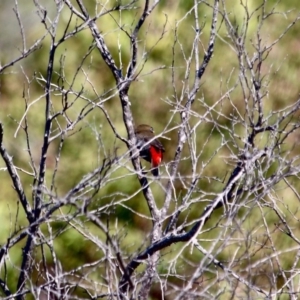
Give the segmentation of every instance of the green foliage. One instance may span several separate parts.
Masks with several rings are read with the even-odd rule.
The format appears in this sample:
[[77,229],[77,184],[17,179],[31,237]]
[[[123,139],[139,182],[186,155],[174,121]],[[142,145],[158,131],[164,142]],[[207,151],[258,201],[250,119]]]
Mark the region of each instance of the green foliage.
[[[174,85],[179,93],[184,84],[189,85],[193,83],[195,70],[191,67],[190,78],[184,80],[187,61],[182,55],[190,53],[193,41],[193,18],[180,19],[193,6],[194,1],[162,1],[140,31],[139,70],[141,75],[130,89],[131,106],[136,123],[151,123],[158,133],[164,129],[170,118],[174,109],[168,102],[174,92],[171,80],[172,64],[174,59]],[[61,198],[88,173],[101,164],[104,158],[111,156],[117,147],[117,155],[124,155],[127,150],[124,144],[115,138],[101,110],[97,109],[90,113],[65,141],[59,159],[56,155],[61,141],[57,139],[51,142],[47,159],[47,180],[51,180],[58,158],[59,162],[56,177],[56,195]],[[17,126],[25,111],[25,99],[30,103],[42,96],[44,83],[41,78],[45,78],[49,55],[50,35],[43,41],[43,47],[5,73],[0,75],[1,102],[0,119],[5,125],[4,143],[17,166],[32,173],[24,131]],[[127,243],[132,244],[144,238],[152,223],[141,216],[150,216],[142,192],[134,194],[140,187],[135,176],[125,176],[132,167],[127,154],[118,168],[111,170],[111,179],[94,197],[90,209],[99,209],[111,203],[114,215],[109,220],[112,224],[117,220],[126,232]],[[100,94],[107,91],[110,96],[114,91],[109,91],[115,84],[112,75],[96,49],[81,65],[82,58],[93,43],[89,30],[84,30],[57,48],[54,66],[55,72],[51,82],[69,87],[75,72],[79,70],[72,88],[83,93],[90,99],[96,99],[96,95],[86,79],[86,72],[90,81],[95,84],[96,92]],[[295,27],[287,33],[282,42],[274,47],[265,61],[265,75],[270,82],[270,93],[264,101],[266,111],[276,110],[294,101],[299,92],[299,74],[300,58],[299,27]],[[193,109],[201,116],[234,82],[234,78],[227,81],[229,74],[236,74],[237,61],[236,56],[228,45],[225,26],[219,22],[221,39],[217,41],[214,56],[203,79],[201,89]],[[132,32],[142,8],[135,11],[117,12],[106,15],[97,23],[117,64],[125,71],[131,54],[128,36],[120,28]],[[84,240],[72,227],[64,229],[55,242],[59,260],[63,262],[66,270],[101,257],[96,246]],[[222,148],[206,167],[196,166],[204,178],[199,181],[197,193],[203,191],[211,193],[211,197],[223,189],[223,180],[231,170],[226,163],[228,155],[236,150],[232,143]],[[0,171],[0,218],[3,225],[0,243],[4,243],[12,229],[16,213],[22,214],[9,177]],[[202,152],[200,160],[204,163],[211,159],[213,153],[220,146],[222,137],[228,140],[230,122],[226,118],[218,120],[224,127],[220,132],[211,124],[204,123],[196,129],[196,148]],[[34,145],[32,156],[35,164],[39,162],[44,129],[45,99],[43,97],[30,107],[27,116],[31,145]],[[293,11],[276,19],[276,27],[272,23],[272,18],[266,21],[260,32],[267,46],[277,39],[297,12]],[[1,45],[1,64],[10,61],[21,44],[19,33],[10,30]],[[104,104],[120,136],[126,136],[118,97],[114,96]],[[228,1],[232,19],[235,23],[238,35],[244,26],[245,16],[238,1]],[[174,129],[166,133],[167,139],[162,140],[166,149],[165,164],[173,160],[178,132]],[[200,22],[204,25],[201,38],[202,44],[207,44],[211,13],[210,7],[203,5],[203,10],[199,11]],[[43,26],[33,20],[25,27],[28,46],[43,33]],[[209,199],[205,199],[202,206],[198,203],[181,217],[179,223],[197,218]],[[191,173],[191,160],[187,145],[183,153],[179,171],[183,176]],[[238,112],[243,112],[245,108],[241,99],[241,91],[237,89],[230,97]],[[259,21],[254,19],[249,25],[248,45],[251,52],[255,51],[251,46],[251,39],[255,39]],[[29,200],[32,192],[32,176],[21,172],[21,178]],[[20,264],[20,250],[11,252],[12,265],[8,267],[12,285],[16,279],[12,270],[13,264]],[[177,248],[167,250],[165,263],[161,264],[160,271],[165,272],[168,267],[168,260],[176,255]],[[297,1],[281,1],[277,9],[285,11],[292,7],[300,7]],[[222,104],[223,114],[235,113],[229,100],[225,98]],[[62,34],[71,14],[65,9],[58,36]],[[53,93],[54,110],[62,110],[62,97]],[[160,204],[163,200],[163,192],[154,181],[154,195]],[[73,111],[68,117],[72,119],[84,104],[84,100],[76,100]],[[186,190],[180,182],[175,181],[176,194],[184,197]],[[293,195],[289,195],[289,210],[295,210],[298,203]],[[248,219],[249,230],[260,214],[254,211]],[[174,48],[174,28],[177,21],[181,21],[178,32],[178,41]],[[10,6],[10,1],[0,3],[1,18]],[[245,128],[237,124],[235,133],[242,138],[245,134]],[[211,239],[219,235],[215,228],[202,236]],[[234,245],[224,251],[219,259],[224,259],[232,253]],[[178,126],[178,115],[169,123],[169,128]],[[214,216],[206,226],[210,228],[221,216]],[[63,223],[52,223],[56,232],[62,230]],[[252,10],[262,1],[248,1]],[[264,171],[266,176],[277,166],[275,161],[269,169]],[[262,147],[268,143],[268,136],[260,138]],[[184,260],[179,260],[176,268],[185,268]],[[204,176],[216,177],[218,181],[208,182]],[[191,254],[190,258],[196,263],[202,258]],[[200,120],[196,116],[191,119],[191,127]],[[22,4],[22,9],[28,11],[32,4]],[[26,226],[25,215],[17,226]],[[268,1],[269,10],[278,1]],[[266,217],[271,222],[277,219],[275,215]],[[27,91],[29,84],[24,74],[31,80],[29,95]],[[70,27],[74,28],[77,21],[73,18]],[[90,229],[103,238],[94,226]],[[292,263],[288,257],[284,257],[287,265]],[[41,259],[41,253],[36,253],[36,259]],[[70,95],[69,102],[77,98]],[[62,84],[62,68],[65,78]],[[89,10],[93,15],[93,4]],[[283,196],[283,190],[278,190],[279,194]],[[284,243],[290,242],[287,236]],[[2,160],[0,167],[4,167]]]

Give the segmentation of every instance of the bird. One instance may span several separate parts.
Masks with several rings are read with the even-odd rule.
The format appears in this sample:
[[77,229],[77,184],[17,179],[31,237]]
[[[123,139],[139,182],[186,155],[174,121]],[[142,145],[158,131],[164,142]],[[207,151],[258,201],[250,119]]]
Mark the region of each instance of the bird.
[[154,130],[152,126],[145,124],[140,124],[135,128],[135,132],[137,141],[137,147],[139,150],[139,155],[145,160],[151,163],[151,167],[152,167],[151,171],[154,177],[159,177],[159,166],[162,161],[163,157],[163,153],[165,150],[163,146],[159,140],[155,138]]

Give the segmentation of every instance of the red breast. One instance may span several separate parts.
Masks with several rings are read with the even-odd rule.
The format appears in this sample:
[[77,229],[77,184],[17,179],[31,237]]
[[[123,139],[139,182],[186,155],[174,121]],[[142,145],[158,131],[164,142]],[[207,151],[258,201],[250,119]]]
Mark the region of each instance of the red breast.
[[152,165],[153,167],[157,167],[161,162],[163,158],[163,151],[161,149],[154,147],[156,146],[150,145],[150,152],[152,160]]

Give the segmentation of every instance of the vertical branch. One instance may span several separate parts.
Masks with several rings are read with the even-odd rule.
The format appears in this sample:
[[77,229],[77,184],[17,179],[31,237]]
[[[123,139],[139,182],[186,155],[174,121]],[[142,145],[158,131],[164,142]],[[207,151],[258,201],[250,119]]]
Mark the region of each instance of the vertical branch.
[[[51,126],[52,122],[50,110],[51,108],[51,80],[52,80],[55,52],[57,48],[57,44],[55,42],[56,32],[61,11],[63,7],[62,2],[57,9],[57,15],[54,21],[51,25],[51,28],[48,29],[51,37],[51,44],[47,69],[47,76],[45,88],[45,118],[44,137],[41,152],[39,168],[38,179],[34,179],[35,192],[33,197],[34,203],[34,221],[38,219],[41,212],[44,182],[45,178],[46,166],[47,153],[49,144],[49,140],[51,132]],[[29,275],[29,271],[31,267],[33,257],[34,241],[36,234],[38,230],[38,225],[30,227],[26,244],[23,250],[23,257],[21,266],[21,270],[19,276],[17,285],[17,289],[19,293],[16,300],[20,300],[24,299],[24,295],[22,295],[22,290],[24,289],[26,280]],[[33,223],[33,220],[30,222]]]
[[173,182],[175,178],[180,160],[181,154],[187,137],[186,136],[185,128],[187,123],[189,119],[190,114],[189,113],[193,104],[200,86],[200,81],[205,71],[212,56],[214,48],[217,31],[216,28],[218,16],[219,0],[215,0],[213,8],[213,13],[211,26],[209,43],[201,65],[199,67],[199,51],[198,44],[199,40],[200,30],[198,22],[198,11],[197,13],[198,5],[196,0],[194,4],[195,22],[195,26],[196,34],[194,40],[195,53],[196,69],[196,73],[194,82],[193,87],[190,93],[189,93],[187,101],[183,109],[180,114],[181,118],[181,125],[178,132],[178,142],[176,150],[174,159],[171,165],[170,176],[166,189],[165,202],[162,212],[163,215],[165,215],[170,204],[172,194],[172,190]]
[[133,32],[130,37],[131,47],[131,58],[128,67],[126,76],[129,80],[134,73],[137,62],[138,47],[137,44],[137,36],[139,31],[145,20],[147,16],[150,12],[148,12],[149,6],[149,0],[145,0],[145,4],[142,16],[140,18]]
[[[216,0],[213,9],[213,16],[209,43],[207,52],[204,57],[201,65],[199,68],[199,49],[198,51],[199,34],[198,15],[196,11],[198,7],[197,1],[195,1],[195,8],[194,6],[196,21],[196,35],[194,40],[195,54],[197,56],[196,61],[196,68],[197,70],[194,83],[193,88],[188,97],[185,108],[181,114],[181,126],[178,134],[179,138],[174,161],[171,167],[170,178],[167,185],[165,203],[160,213],[161,220],[165,215],[170,204],[172,187],[173,183],[180,159],[181,153],[186,140],[185,131],[185,126],[189,118],[189,111],[194,101],[200,85],[200,80],[212,56],[216,37],[216,27],[218,12],[218,0]],[[126,271],[120,282],[120,290],[122,294],[129,289],[128,283],[131,275],[134,270],[139,264],[140,259],[147,259],[150,255],[152,264],[154,264],[158,256],[159,247],[157,248],[153,252],[150,251],[140,255],[131,261],[131,263],[127,266]],[[154,271],[153,266],[149,264],[144,276],[144,281],[139,294],[140,299],[146,299],[149,290],[153,279]],[[197,222],[198,226],[194,226],[188,238],[189,240],[198,230],[202,222]],[[161,237],[162,232],[160,224],[160,230],[156,229],[159,233],[157,237]],[[155,243],[158,239],[152,241]],[[205,221],[207,218],[203,218]]]
[[18,2],[18,0],[15,0],[15,7],[13,9],[14,13],[15,12],[18,22],[21,33],[22,41],[22,53],[26,52],[26,40],[25,36],[24,29],[21,18],[19,11]]
[[57,5],[57,15],[51,26],[48,30],[51,37],[51,43],[49,53],[49,57],[48,61],[47,72],[45,88],[45,118],[44,137],[41,152],[39,170],[38,179],[36,185],[36,192],[34,198],[34,206],[36,219],[40,216],[42,200],[43,188],[45,178],[47,154],[48,150],[52,124],[51,107],[51,101],[52,103],[51,94],[51,85],[53,73],[55,54],[60,42],[56,43],[55,41],[58,24],[61,12],[63,8],[63,1]]
[[134,74],[137,62],[138,48],[138,35],[139,31],[147,18],[155,8],[159,2],[159,0],[158,1],[156,0],[153,5],[149,8],[149,4],[150,2],[149,0],[145,0],[145,3],[143,12],[136,25],[133,32],[130,36],[131,48],[131,58],[128,67],[126,77],[126,79],[131,80],[131,79]]
[[126,143],[130,153],[131,159],[141,185],[143,188],[143,193],[146,199],[153,220],[159,220],[158,211],[156,207],[153,195],[149,187],[147,179],[142,174],[138,156],[138,152],[134,150],[135,148],[136,140],[134,130],[134,122],[128,92],[131,82],[130,78],[133,73],[136,59],[137,59],[137,47],[136,40],[138,32],[147,17],[157,4],[157,1],[148,11],[148,4],[146,3],[144,11],[134,30],[131,40],[133,43],[132,48],[133,50],[128,72],[125,78],[123,76],[121,71],[117,66],[106,44],[103,36],[98,29],[94,19],[91,19],[84,5],[81,0],[76,0],[82,13],[83,14],[78,13],[73,7],[69,0],[64,0],[73,13],[87,22],[93,36],[96,42],[96,45],[103,59],[111,71],[117,84],[121,103],[123,120],[128,134],[128,139]]

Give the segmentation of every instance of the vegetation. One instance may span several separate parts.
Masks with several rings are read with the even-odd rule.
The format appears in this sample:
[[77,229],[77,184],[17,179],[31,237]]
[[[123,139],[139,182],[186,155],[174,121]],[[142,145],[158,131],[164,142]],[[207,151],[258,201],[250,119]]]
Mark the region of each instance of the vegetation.
[[[4,299],[280,299],[298,299],[300,294],[299,257],[299,137],[300,3],[293,1],[253,0],[165,1],[161,0],[91,1],[86,0],[24,1],[2,0],[0,4],[0,105],[0,219],[3,227],[0,239],[0,296]],[[139,159],[135,143],[134,127],[141,123],[151,124],[166,150],[159,180],[150,175],[150,164]]]

